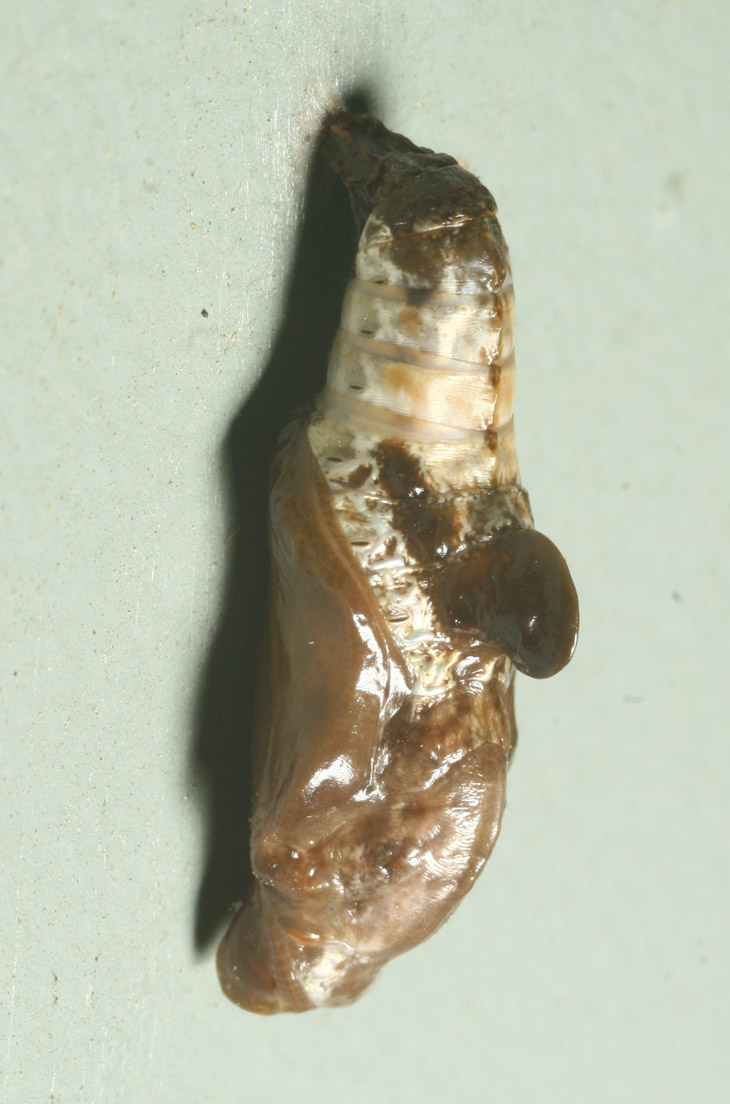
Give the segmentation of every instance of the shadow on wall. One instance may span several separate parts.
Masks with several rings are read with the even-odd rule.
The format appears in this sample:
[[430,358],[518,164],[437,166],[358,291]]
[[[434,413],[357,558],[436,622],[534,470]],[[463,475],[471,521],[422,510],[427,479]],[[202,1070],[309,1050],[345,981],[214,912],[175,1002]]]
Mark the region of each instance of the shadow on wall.
[[[353,219],[344,189],[317,156],[318,142],[308,172],[304,212],[288,284],[282,325],[272,353],[256,387],[232,421],[222,449],[232,535],[227,550],[226,578],[219,622],[198,687],[190,772],[201,802],[206,825],[206,858],[195,911],[194,940],[197,950],[205,950],[232,916],[232,906],[247,897],[252,881],[249,846],[252,793],[251,762],[253,714],[268,598],[268,555],[267,532],[268,480],[276,439],[295,409],[311,402],[324,383],[329,352],[339,319],[344,287],[351,270],[357,244]],[[360,89],[345,98],[346,109],[357,112],[372,112],[372,97]]]

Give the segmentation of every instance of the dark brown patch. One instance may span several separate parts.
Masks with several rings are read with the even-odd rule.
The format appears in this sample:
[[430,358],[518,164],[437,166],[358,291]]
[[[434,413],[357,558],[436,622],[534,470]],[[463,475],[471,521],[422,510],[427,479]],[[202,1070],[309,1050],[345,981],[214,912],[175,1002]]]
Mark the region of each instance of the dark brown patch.
[[354,469],[347,478],[347,485],[353,489],[357,489],[365,483],[372,471],[371,465],[363,464]]
[[454,504],[438,497],[428,485],[418,461],[401,442],[384,440],[373,453],[378,465],[381,485],[393,503],[393,518],[395,526],[403,535],[410,555],[422,566],[446,555],[459,546],[459,528]]
[[420,288],[408,287],[406,290],[406,298],[408,303],[414,306],[422,306],[428,301],[431,295],[431,289],[427,288]]
[[394,556],[397,546],[397,541],[396,537],[392,536],[387,541],[385,545],[385,551],[387,556],[390,557]]
[[378,870],[384,877],[391,879],[406,872],[410,868],[407,859],[409,854],[417,841],[413,839],[406,839],[390,838],[385,841],[374,841],[370,847],[366,848],[363,857],[366,865],[372,870]]
[[441,570],[438,587],[433,592],[436,611],[443,624],[457,629],[476,630],[488,641],[498,643],[521,671],[535,678],[548,677],[561,669],[571,658],[577,639],[579,615],[577,595],[566,563],[556,546],[544,535],[532,529],[513,529],[499,533],[470,550],[466,555],[452,558]]
[[485,432],[485,438],[487,447],[492,453],[496,453],[498,445],[498,433],[492,428],[488,428]]
[[380,215],[390,228],[394,238],[410,236],[426,221],[432,225],[455,228],[471,220],[482,220],[496,213],[496,203],[488,189],[473,175],[446,156],[423,150],[420,163],[414,172],[412,166],[405,158],[398,166],[391,157],[391,168],[385,175],[376,200]]
[[413,700],[406,701],[386,725],[383,736],[380,779],[386,788],[410,790],[412,799],[409,803],[416,808],[416,794],[445,760],[460,752],[469,750],[478,736],[482,721],[475,715],[475,703],[471,695],[458,693],[445,699],[435,700],[427,704],[414,705]]
[[490,382],[495,391],[497,390],[500,384],[502,370],[502,366],[496,362],[492,362],[489,375],[490,377]]
[[415,178],[429,168],[457,164],[452,157],[418,147],[408,139],[389,130],[378,120],[368,115],[339,112],[331,117],[321,139],[321,152],[332,170],[341,178],[348,191],[354,214],[360,231],[384,190],[388,192],[405,180]]
[[[458,286],[473,282],[485,292],[496,292],[505,284],[509,271],[509,260],[506,245],[496,218],[490,217],[451,226],[446,222],[443,228],[420,234],[395,235],[394,240],[387,248],[388,258],[420,288],[436,288],[443,284],[445,270],[449,269]],[[383,218],[382,208],[377,207],[378,218]],[[417,205],[418,199],[414,194],[413,201]],[[428,217],[436,217],[436,213],[430,213]]]
[[413,456],[403,444],[397,441],[383,441],[378,445],[373,454],[378,465],[380,482],[389,497],[394,500],[403,499],[422,499],[428,495],[425,478],[417,458]]
[[447,500],[426,500],[418,505],[408,503],[398,506],[394,511],[394,522],[404,535],[409,552],[419,564],[424,565],[446,556],[459,546],[459,529],[454,505]]

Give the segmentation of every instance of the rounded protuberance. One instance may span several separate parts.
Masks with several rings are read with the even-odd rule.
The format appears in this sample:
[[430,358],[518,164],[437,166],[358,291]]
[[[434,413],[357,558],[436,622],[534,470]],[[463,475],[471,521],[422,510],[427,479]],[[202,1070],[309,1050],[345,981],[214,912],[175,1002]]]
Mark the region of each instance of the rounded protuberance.
[[458,557],[445,564],[439,588],[438,605],[442,621],[454,628],[476,631],[502,648],[518,669],[534,678],[546,678],[560,671],[571,658],[577,641],[579,619],[577,595],[567,564],[556,546],[544,535],[532,529],[513,529],[498,534],[480,544],[463,557]]

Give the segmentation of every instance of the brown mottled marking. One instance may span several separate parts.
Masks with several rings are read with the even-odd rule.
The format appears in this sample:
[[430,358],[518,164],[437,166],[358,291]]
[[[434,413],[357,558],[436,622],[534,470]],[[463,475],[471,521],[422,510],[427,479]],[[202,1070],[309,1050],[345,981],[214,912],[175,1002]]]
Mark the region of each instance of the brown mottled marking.
[[460,694],[451,699],[417,703],[409,699],[386,725],[383,737],[382,778],[384,786],[397,789],[406,782],[411,785],[417,780],[425,785],[434,771],[446,760],[468,753],[477,741],[480,730],[474,716],[473,701],[468,694]]
[[380,482],[389,497],[395,500],[406,498],[413,499],[424,499],[427,494],[424,476],[417,458],[412,455],[403,443],[396,440],[385,440],[380,443],[374,453],[379,469]]
[[444,556],[458,547],[460,530],[455,503],[438,498],[428,485],[417,458],[413,456],[401,441],[382,441],[373,454],[378,465],[381,485],[393,502],[393,519],[395,527],[403,534],[409,554],[420,564],[426,564]]
[[428,388],[428,381],[417,375],[409,365],[395,361],[389,364],[385,371],[385,379],[388,387],[405,392],[413,399],[418,400]]
[[423,324],[420,306],[412,305],[404,305],[399,312],[398,321],[398,325],[401,332],[404,336],[414,339],[418,337],[422,332]]
[[358,489],[366,482],[372,471],[372,466],[363,463],[352,471],[347,478],[347,485],[353,489]]
[[[470,225],[467,219],[456,227],[445,222],[443,229],[425,234],[401,234],[392,226],[394,240],[389,247],[390,259],[419,287],[427,289],[439,286],[442,282],[444,269],[455,263],[464,283],[469,278],[478,282],[485,292],[500,291],[509,275],[508,253],[496,218],[476,212]],[[458,252],[454,249],[458,230]],[[491,266],[484,264],[487,257],[492,261]],[[382,209],[387,223],[387,212]]]

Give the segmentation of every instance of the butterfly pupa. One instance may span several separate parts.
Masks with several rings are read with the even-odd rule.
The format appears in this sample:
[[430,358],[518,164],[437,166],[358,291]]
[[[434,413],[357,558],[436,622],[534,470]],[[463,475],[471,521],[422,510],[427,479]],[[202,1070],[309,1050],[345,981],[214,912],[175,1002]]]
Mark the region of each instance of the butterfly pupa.
[[280,437],[272,473],[270,499],[271,605],[257,724],[251,855],[256,883],[218,948],[218,974],[227,997],[247,1009],[264,1014],[346,1004],[359,997],[387,961],[420,943],[446,920],[485,865],[500,830],[507,767],[516,739],[513,700],[515,668],[539,679],[559,671],[573,655],[578,627],[577,596],[565,561],[555,546],[534,528],[528,497],[520,484],[513,433],[513,288],[508,254],[490,192],[451,157],[417,147],[372,118],[341,113],[329,120],[320,153],[346,185],[360,233],[354,275],[347,288],[324,389],[310,414],[296,416]]

